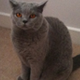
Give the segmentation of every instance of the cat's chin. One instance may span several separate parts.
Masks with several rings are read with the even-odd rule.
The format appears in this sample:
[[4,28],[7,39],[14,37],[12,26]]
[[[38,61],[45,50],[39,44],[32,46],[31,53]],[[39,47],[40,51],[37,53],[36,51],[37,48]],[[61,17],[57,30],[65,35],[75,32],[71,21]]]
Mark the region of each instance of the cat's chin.
[[23,30],[28,30],[26,31],[33,30],[34,32],[34,29],[28,27],[24,27],[24,26],[20,28]]
[[39,29],[32,27],[32,28],[28,26],[28,27],[24,25],[25,26],[20,27],[24,30],[30,30],[37,31]]
[[20,28],[24,30],[29,30],[26,28]]
[[38,31],[38,29],[30,28],[22,28],[23,30],[32,31],[33,32]]
[[24,25],[20,28],[24,30],[29,30],[31,28],[26,26],[26,25]]

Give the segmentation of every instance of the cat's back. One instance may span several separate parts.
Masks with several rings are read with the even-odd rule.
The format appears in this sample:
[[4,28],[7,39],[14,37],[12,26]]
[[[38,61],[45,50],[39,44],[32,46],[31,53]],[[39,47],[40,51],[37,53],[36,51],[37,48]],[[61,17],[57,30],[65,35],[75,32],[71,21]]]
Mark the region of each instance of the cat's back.
[[48,20],[49,26],[49,38],[50,42],[53,42],[50,44],[54,45],[55,43],[55,46],[60,46],[58,47],[62,46],[65,46],[66,48],[66,46],[70,48],[72,48],[72,44],[71,39],[69,32],[67,28],[62,21],[61,22],[58,18],[50,17],[46,17],[47,22]]
[[49,31],[52,32],[54,32],[58,37],[61,36],[59,37],[64,36],[66,35],[67,39],[69,37],[70,39],[70,35],[69,32],[67,28],[62,21],[61,22],[58,18],[50,17],[45,17],[48,22],[50,26],[50,27]]
[[72,53],[72,44],[69,32],[65,25],[64,26],[63,21],[62,23],[59,19],[50,17],[46,17],[46,19],[48,22],[50,26],[49,27],[49,35],[48,33],[49,41],[49,52],[46,58],[47,65],[49,62],[50,65],[54,65],[56,61],[57,63],[58,61],[57,65],[59,62],[60,65],[64,64],[65,65],[69,64],[70,59],[71,61]]

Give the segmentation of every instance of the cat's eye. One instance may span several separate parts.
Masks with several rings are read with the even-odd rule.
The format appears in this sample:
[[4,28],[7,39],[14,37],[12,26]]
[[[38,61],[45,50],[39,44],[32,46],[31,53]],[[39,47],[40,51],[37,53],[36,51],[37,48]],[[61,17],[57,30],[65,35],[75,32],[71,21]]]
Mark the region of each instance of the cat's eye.
[[20,13],[16,13],[17,18],[18,17],[22,17],[22,14]]
[[30,17],[31,18],[35,18],[37,16],[35,14],[31,14]]

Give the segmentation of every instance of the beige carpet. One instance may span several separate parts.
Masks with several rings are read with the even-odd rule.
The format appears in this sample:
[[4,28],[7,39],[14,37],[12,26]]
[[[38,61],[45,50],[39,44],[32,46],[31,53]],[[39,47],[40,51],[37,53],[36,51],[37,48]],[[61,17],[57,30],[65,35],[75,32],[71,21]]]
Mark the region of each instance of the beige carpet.
[[[17,80],[17,76],[21,73],[21,67],[20,62],[17,56],[17,55],[14,50],[11,42],[10,35],[10,29],[8,29],[0,27],[0,80]],[[70,80],[80,80],[80,68],[73,73],[72,74],[69,79]],[[78,55],[76,54],[80,54],[80,46],[79,45],[75,45],[74,43],[73,48],[73,56]]]

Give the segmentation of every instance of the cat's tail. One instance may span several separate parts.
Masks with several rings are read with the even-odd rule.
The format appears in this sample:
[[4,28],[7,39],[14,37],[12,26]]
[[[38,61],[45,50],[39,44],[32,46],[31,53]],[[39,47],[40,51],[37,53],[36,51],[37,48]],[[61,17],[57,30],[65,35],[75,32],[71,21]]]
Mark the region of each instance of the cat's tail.
[[73,57],[73,71],[78,70],[76,69],[80,68],[80,55],[76,55],[78,56]]

